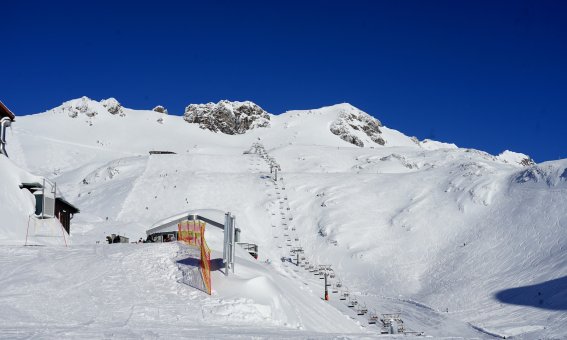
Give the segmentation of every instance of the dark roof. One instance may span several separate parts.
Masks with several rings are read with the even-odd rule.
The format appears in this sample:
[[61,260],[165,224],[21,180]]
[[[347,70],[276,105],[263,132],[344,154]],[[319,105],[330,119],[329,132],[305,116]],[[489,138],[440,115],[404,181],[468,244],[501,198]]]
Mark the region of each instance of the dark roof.
[[32,182],[28,183],[23,183],[20,185],[20,189],[39,189],[43,188],[42,184],[37,182]]
[[66,206],[66,210],[67,210],[73,214],[80,213],[80,210],[67,201],[61,197],[56,197],[56,202],[59,202],[65,206]]
[[15,120],[15,116],[0,100],[0,118],[5,117],[9,117],[11,121],[13,121]]

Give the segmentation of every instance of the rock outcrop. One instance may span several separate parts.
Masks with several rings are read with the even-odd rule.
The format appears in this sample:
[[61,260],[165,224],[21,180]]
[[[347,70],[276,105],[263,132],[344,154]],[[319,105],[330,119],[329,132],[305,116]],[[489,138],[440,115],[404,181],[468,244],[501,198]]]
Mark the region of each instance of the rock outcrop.
[[168,110],[163,106],[159,105],[155,107],[151,110],[159,113],[168,114]]
[[119,113],[122,117],[124,115],[123,111],[122,106],[115,98],[109,98],[104,100],[103,101],[102,99],[100,103],[106,108],[108,112],[114,115]]
[[192,104],[186,107],[184,118],[188,123],[198,123],[200,128],[232,135],[237,134],[242,134],[251,129],[266,127],[270,127],[270,117],[268,113],[259,106],[249,101],[241,102],[234,102],[223,100],[217,103],[197,104]]
[[358,134],[361,132],[368,136],[372,142],[381,145],[385,145],[386,143],[382,137],[380,128],[382,125],[380,121],[364,112],[352,107],[349,109],[342,109],[337,118],[330,126],[330,131],[344,140],[352,144],[362,147],[365,145]]
[[84,115],[88,117],[93,117],[101,113],[107,112],[113,115],[117,114],[121,116],[125,115],[121,104],[114,98],[109,98],[98,102],[87,97],[83,95],[83,97],[65,102],[59,107],[52,110],[60,110],[68,114],[71,118],[75,118],[80,115]]

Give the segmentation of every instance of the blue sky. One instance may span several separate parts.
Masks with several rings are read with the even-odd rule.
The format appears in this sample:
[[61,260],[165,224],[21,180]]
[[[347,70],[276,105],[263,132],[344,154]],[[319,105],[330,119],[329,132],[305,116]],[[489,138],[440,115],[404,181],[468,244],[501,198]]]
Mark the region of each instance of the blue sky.
[[186,105],[224,99],[253,101],[275,115],[290,109],[308,109],[344,102],[348,102],[377,117],[386,125],[419,138],[432,138],[496,154],[506,149],[527,153],[538,162],[567,157],[567,1],[392,1],[209,1],[95,2],[11,2],[3,5],[0,32],[2,51],[0,58],[0,98],[18,115],[42,112],[67,100],[85,95],[95,99],[115,97],[126,107],[142,109],[160,104],[180,115]]

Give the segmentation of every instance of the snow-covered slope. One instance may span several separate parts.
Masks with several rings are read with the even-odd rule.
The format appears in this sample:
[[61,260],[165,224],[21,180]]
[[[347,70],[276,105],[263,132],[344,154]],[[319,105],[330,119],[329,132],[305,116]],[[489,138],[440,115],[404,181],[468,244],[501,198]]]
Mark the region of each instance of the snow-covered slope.
[[[299,327],[311,332],[324,331],[326,326],[316,327],[318,312],[335,318],[326,308],[309,312],[311,304],[320,303],[318,284],[279,257],[288,256],[284,226],[294,226],[293,243],[304,247],[306,258],[313,263],[330,264],[350,291],[379,312],[402,311],[409,328],[437,336],[485,337],[491,334],[540,338],[566,336],[567,313],[565,279],[567,275],[566,233],[567,164],[565,160],[534,164],[521,162],[525,155],[505,153],[499,156],[429,140],[420,142],[382,124],[347,103],[313,110],[298,110],[270,116],[270,125],[233,135],[206,130],[179,117],[96,102],[81,98],[44,113],[19,118],[8,141],[12,160],[22,168],[57,181],[61,191],[82,210],[72,222],[72,239],[76,252],[116,251],[105,246],[92,246],[110,233],[121,233],[137,240],[156,221],[189,209],[212,208],[235,213],[244,241],[260,245],[260,261],[271,260],[271,264],[244,270],[241,279],[264,283],[238,289],[227,304],[250,313],[248,327],[261,334]],[[331,304],[345,316],[345,322],[333,321],[328,331],[343,333],[367,332],[353,323],[368,325],[333,297]],[[241,292],[265,289],[267,296],[278,290],[294,291],[293,297],[283,294],[279,303],[295,305],[300,299],[311,303],[274,316],[279,304],[255,294],[236,299]],[[163,264],[174,260],[178,250],[171,248],[136,248],[123,247],[125,256],[140,256],[147,249]],[[258,141],[281,166],[280,180],[273,182],[267,162],[256,153],[242,154]],[[220,313],[229,282],[219,275],[213,300],[203,299],[201,306],[216,306]],[[259,320],[269,314],[274,323],[264,329]],[[176,155],[148,155],[151,150],[174,151]],[[295,295],[295,291],[307,290],[308,295]],[[88,261],[107,261],[95,256]],[[204,324],[196,327],[205,333]],[[174,290],[183,289],[171,283]]]

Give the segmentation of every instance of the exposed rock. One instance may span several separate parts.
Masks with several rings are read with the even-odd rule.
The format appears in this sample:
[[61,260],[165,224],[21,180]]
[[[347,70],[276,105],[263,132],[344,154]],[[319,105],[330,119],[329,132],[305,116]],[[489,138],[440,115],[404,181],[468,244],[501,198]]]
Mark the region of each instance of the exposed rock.
[[505,163],[516,165],[520,165],[525,167],[532,166],[536,164],[534,160],[529,157],[529,156],[522,153],[513,152],[508,150],[506,150],[495,158]]
[[105,107],[108,112],[114,115],[117,114],[121,114],[119,115],[124,116],[122,105],[114,98],[109,98],[104,100],[103,101],[102,99],[100,103]]
[[155,107],[151,110],[159,113],[168,114],[168,110],[163,106],[159,105]]
[[382,137],[380,128],[382,125],[380,121],[363,112],[350,106],[350,110],[346,109],[342,109],[337,118],[330,126],[330,131],[344,140],[359,147],[363,147],[364,143],[358,135],[357,137],[355,131],[363,132],[373,142],[380,145],[385,145],[386,141]]
[[199,104],[192,104],[186,107],[184,118],[188,123],[198,123],[200,128],[232,135],[237,134],[242,134],[251,129],[270,126],[270,115],[259,106],[249,101],[241,102],[231,102],[226,100],[222,100],[217,103]]
[[531,166],[536,164],[534,160],[529,157],[522,159],[519,163],[520,165],[525,166]]
[[119,114],[120,116],[124,116],[123,109],[120,103],[115,98],[110,98],[97,102],[85,96],[65,102],[59,107],[52,109],[52,111],[61,111],[67,113],[71,118],[75,118],[80,115],[84,115],[91,118],[99,114],[103,114],[107,112],[113,115]]
[[89,117],[94,117],[97,113],[96,109],[89,104],[93,101],[89,97],[84,96],[78,99],[66,102],[62,106],[62,110],[68,112],[69,117],[76,118],[80,113],[84,114]]

